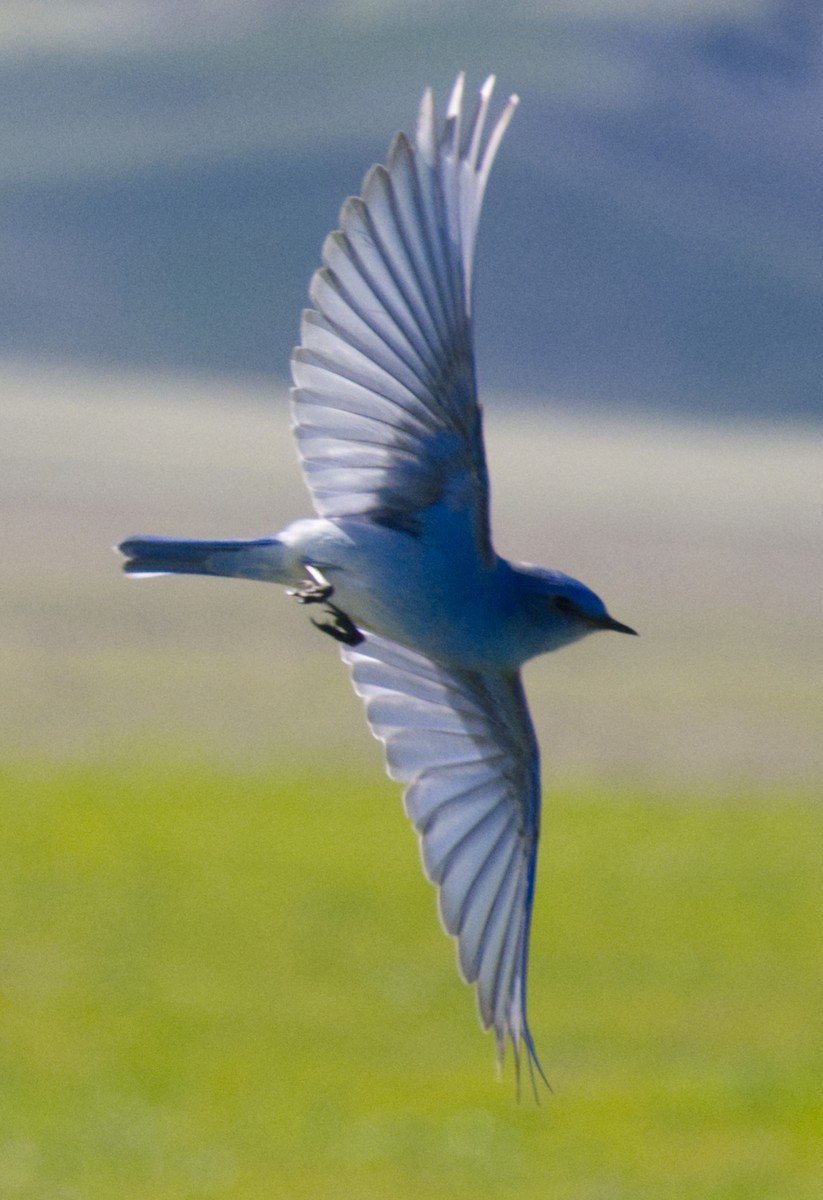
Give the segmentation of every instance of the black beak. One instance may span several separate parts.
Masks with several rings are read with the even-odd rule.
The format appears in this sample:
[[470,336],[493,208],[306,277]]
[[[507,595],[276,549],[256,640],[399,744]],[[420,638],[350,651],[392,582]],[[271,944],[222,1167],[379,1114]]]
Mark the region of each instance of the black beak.
[[608,615],[601,620],[597,622],[597,627],[602,629],[614,631],[635,636],[638,636],[637,631],[630,627],[617,621]]

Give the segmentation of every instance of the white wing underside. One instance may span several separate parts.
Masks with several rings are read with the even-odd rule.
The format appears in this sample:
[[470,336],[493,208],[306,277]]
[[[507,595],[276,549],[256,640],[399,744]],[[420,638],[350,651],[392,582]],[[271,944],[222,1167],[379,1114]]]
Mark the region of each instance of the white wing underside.
[[439,909],[444,928],[457,939],[459,968],[465,981],[476,984],[482,1027],[495,1029],[499,1059],[509,1038],[517,1060],[522,1042],[533,1065],[540,1071],[526,1018],[526,983],[529,934],[539,822],[540,789],[538,750],[518,673],[501,675],[449,669],[390,641],[368,634],[361,646],[341,651],[351,670],[354,688],[365,701],[367,718],[374,735],[384,743],[389,776],[408,785],[404,795],[405,808],[419,835],[425,874],[439,888]]
[[471,327],[472,262],[482,199],[493,160],[518,99],[512,96],[484,142],[484,127],[494,80],[487,79],[472,117],[466,124],[462,114],[463,76],[458,77],[442,132],[438,137],[430,90],[423,96],[414,146],[400,133],[391,145],[387,166],[373,166],[364,180],[361,196],[346,200],[341,211],[340,229],[327,237],[322,254],[324,265],[312,278],[310,296],[314,307],[303,314],[300,345],[292,357],[294,429],[305,479],[319,516],[355,516],[415,531],[418,514],[449,491],[467,508],[478,554],[490,560],[487,475],[475,381]]
[[[386,166],[374,166],[364,180],[361,196],[344,202],[339,229],[327,238],[309,293],[314,307],[303,314],[300,345],[292,357],[294,429],[305,479],[320,517],[354,517],[417,533],[422,511],[447,496],[450,508],[464,509],[480,561],[494,563],[489,528],[487,472],[475,382],[471,321],[472,263],[482,200],[492,163],[518,99],[511,96],[487,138],[484,130],[494,79],[486,80],[471,119],[464,121],[462,75],[452,93],[443,130],[437,133],[430,90],[423,95],[414,145],[401,133],[393,141]],[[419,834],[426,876],[438,887],[442,924],[457,940],[461,974],[476,987],[482,1025],[495,1030],[499,1057],[510,1039],[517,1061],[523,1044],[531,1066],[540,1071],[526,1019],[526,972],[539,817],[538,752],[518,673],[491,675],[445,667],[367,631],[363,644],[343,651],[374,734],[385,743],[389,775],[406,784],[405,807]]]

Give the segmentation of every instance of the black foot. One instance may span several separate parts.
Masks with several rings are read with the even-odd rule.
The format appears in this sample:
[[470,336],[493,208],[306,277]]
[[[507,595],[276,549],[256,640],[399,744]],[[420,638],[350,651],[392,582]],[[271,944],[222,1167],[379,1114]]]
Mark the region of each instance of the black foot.
[[351,646],[359,645],[365,637],[357,628],[347,614],[329,601],[334,592],[333,587],[318,568],[307,565],[306,570],[309,577],[301,581],[297,588],[287,590],[286,594],[294,598],[301,604],[325,604],[324,614],[330,619],[319,621],[312,619],[312,623],[319,629],[341,643]]
[[345,645],[356,646],[364,641],[364,636],[357,628],[348,616],[334,605],[328,604],[324,612],[332,619],[325,621],[317,621],[312,618],[312,622],[317,628]]

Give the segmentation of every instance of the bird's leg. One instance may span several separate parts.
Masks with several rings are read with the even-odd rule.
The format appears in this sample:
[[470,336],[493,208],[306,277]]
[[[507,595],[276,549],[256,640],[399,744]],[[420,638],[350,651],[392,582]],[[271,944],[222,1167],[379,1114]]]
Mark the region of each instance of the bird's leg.
[[335,605],[329,602],[334,592],[334,588],[317,568],[307,564],[306,569],[309,578],[301,582],[297,588],[287,590],[287,594],[302,604],[325,603],[324,613],[331,619],[319,621],[312,618],[313,625],[339,642],[351,646],[359,645],[365,637],[357,628],[349,616]]
[[309,578],[302,580],[297,588],[286,589],[286,594],[296,599],[298,603],[305,604],[321,603],[327,601],[335,591],[333,587],[318,569],[308,564],[306,570]]
[[324,611],[331,619],[327,621],[319,621],[311,618],[313,625],[336,640],[348,646],[356,646],[364,641],[364,636],[347,614],[332,604],[327,604]]

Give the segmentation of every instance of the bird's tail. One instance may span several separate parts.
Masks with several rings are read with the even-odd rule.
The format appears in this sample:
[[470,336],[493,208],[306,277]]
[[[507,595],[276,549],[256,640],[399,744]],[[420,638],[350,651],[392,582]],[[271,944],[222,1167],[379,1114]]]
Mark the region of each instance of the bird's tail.
[[287,549],[277,538],[215,541],[178,540],[156,537],[134,537],[123,542],[116,548],[127,558],[122,568],[127,575],[146,576],[165,574],[187,574],[235,577],[288,583]]

